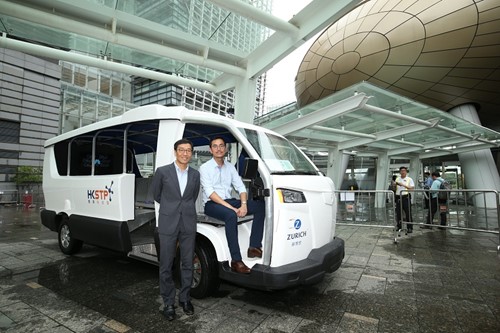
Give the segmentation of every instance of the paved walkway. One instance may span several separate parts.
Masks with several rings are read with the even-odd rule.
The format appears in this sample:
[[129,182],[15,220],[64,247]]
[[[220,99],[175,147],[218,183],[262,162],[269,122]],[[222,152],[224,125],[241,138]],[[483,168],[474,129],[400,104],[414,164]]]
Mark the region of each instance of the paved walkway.
[[499,235],[449,230],[421,230],[417,227],[412,235],[401,237],[398,244],[393,243],[391,229],[341,226],[337,228],[338,235],[346,241],[346,258],[341,268],[316,285],[277,292],[264,292],[244,289],[223,283],[220,290],[214,297],[193,301],[196,314],[190,317],[183,315],[173,322],[167,322],[159,313],[160,304],[157,267],[123,257],[118,254],[86,245],[78,256],[68,257],[59,252],[55,233],[49,231],[40,224],[37,210],[12,207],[0,207],[0,332],[199,332],[453,332],[500,332],[500,257],[496,250]]

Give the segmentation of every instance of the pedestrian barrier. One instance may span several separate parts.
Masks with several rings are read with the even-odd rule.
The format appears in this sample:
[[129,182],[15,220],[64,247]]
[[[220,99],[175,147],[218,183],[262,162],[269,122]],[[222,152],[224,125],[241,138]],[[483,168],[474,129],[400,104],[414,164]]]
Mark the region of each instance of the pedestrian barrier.
[[0,204],[17,204],[18,202],[18,191],[16,190],[0,190]]
[[[445,202],[438,203],[438,210],[432,220],[428,220],[429,213],[425,206],[431,207],[433,197],[429,195],[427,199],[427,206],[425,201],[416,200],[413,205],[416,209],[416,213],[417,221],[425,227],[434,227],[439,223],[440,213],[444,213],[446,217],[446,224],[438,226],[447,229],[464,230],[499,234],[500,209],[499,200],[499,194],[497,190],[474,189],[452,189],[450,190],[435,190],[436,193],[446,193],[446,198]],[[424,190],[414,190],[416,197],[423,196]]]
[[[336,191],[338,196],[337,225],[345,225],[394,228],[394,242],[397,242],[403,230],[407,236],[408,224],[423,228],[435,228],[461,230],[499,234],[497,249],[500,252],[500,237],[499,228],[500,214],[499,195],[498,191],[492,190],[475,189],[467,190],[462,189],[442,190],[436,190],[436,192],[446,192],[447,197],[446,203],[439,206],[437,212],[428,224],[429,211],[426,207],[426,201],[430,208],[432,203],[430,196],[426,196],[429,192],[424,189],[415,189],[411,192],[411,213],[412,221],[404,221],[404,212],[401,230],[397,230],[395,194],[389,190],[344,190]],[[440,212],[446,213],[446,225],[440,225]],[[402,201],[399,207],[402,211]]]
[[34,190],[27,190],[23,191],[15,190],[0,190],[0,205],[21,205],[27,208],[44,207],[44,198],[43,193],[41,187]]
[[337,220],[337,225],[346,225],[364,227],[375,227],[392,229],[394,232],[394,238],[396,241],[398,233],[395,212],[395,196],[393,191],[389,190],[335,190],[338,199]]

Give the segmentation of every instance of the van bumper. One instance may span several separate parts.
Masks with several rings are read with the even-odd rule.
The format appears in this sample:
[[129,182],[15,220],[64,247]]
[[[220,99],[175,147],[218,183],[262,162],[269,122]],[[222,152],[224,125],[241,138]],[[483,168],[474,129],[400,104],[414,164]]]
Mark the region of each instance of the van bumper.
[[345,254],[344,247],[344,241],[340,238],[334,238],[331,242],[317,249],[312,250],[306,259],[290,264],[278,267],[270,267],[265,265],[257,264],[252,267],[250,274],[239,274],[227,270],[228,266],[227,262],[221,266],[220,277],[245,286],[257,289],[272,290],[284,289],[296,286],[314,284],[322,281],[326,273],[330,273],[335,271],[340,267]]

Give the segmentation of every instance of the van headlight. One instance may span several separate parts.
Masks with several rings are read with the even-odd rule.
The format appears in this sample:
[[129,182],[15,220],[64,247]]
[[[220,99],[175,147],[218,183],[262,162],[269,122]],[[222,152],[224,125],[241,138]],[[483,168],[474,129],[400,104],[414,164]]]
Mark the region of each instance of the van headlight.
[[288,189],[278,188],[277,191],[277,195],[281,203],[305,203],[307,202],[305,197],[303,193],[299,191],[290,190]]

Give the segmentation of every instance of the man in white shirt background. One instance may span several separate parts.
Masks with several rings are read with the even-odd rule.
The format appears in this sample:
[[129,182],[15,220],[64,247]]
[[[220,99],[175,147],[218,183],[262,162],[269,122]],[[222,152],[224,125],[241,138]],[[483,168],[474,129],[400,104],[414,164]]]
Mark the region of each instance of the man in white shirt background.
[[[400,177],[397,177],[396,182],[397,186],[396,195],[396,206],[397,224],[398,222],[397,230],[401,229],[402,225],[402,214],[401,207],[405,214],[405,218],[406,222],[412,222],[411,209],[411,195],[409,190],[414,189],[415,185],[413,179],[407,175],[408,171],[406,167],[404,166],[399,168],[400,173]],[[407,228],[407,233],[413,233],[413,225],[408,223]]]

